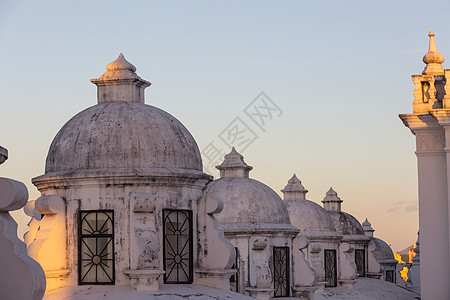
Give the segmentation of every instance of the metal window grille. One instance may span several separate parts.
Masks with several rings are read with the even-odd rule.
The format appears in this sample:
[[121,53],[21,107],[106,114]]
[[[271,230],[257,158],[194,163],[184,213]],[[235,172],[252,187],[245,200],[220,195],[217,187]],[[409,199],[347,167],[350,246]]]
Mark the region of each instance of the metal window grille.
[[326,282],[325,286],[328,287],[336,287],[337,285],[337,267],[336,254],[336,250],[324,250],[325,273],[325,282]]
[[164,271],[165,269],[164,279],[164,283],[193,283],[193,254],[192,231],[192,211],[186,210],[181,210],[163,209],[163,234],[164,238],[163,249]]
[[395,279],[394,281],[395,277],[394,279],[394,271],[392,270],[387,270],[385,274],[386,276],[385,275],[385,280],[389,282],[394,283]]
[[363,249],[356,249],[355,252],[355,263],[357,267],[357,276],[360,277],[365,277],[365,250]]
[[236,273],[231,276],[230,279],[230,287],[231,291],[238,292],[239,292],[239,253],[238,248],[235,247],[236,258],[234,263],[231,269],[235,269],[236,271]]
[[80,285],[87,284],[115,284],[114,245],[114,212],[110,210],[100,210],[96,211],[79,211],[78,266],[78,281]]
[[273,254],[274,276],[274,297],[285,297],[289,296],[290,289],[289,278],[289,247],[273,247]]

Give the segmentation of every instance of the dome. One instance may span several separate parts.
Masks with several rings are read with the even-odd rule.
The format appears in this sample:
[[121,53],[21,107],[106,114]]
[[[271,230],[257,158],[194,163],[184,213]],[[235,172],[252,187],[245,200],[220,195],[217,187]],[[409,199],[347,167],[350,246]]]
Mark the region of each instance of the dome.
[[221,178],[208,184],[205,190],[205,195],[210,197],[222,199],[224,203],[224,207],[223,211],[215,216],[221,225],[226,224],[227,229],[233,230],[266,229],[283,228],[289,231],[297,230],[291,225],[289,215],[285,205],[283,201],[276,192],[266,185],[256,180],[249,178],[249,172],[252,168],[245,163],[243,157],[233,147],[231,152],[225,156],[224,162],[215,168],[220,169]]
[[349,214],[341,211],[327,211],[333,221],[337,232],[343,235],[361,235],[365,236],[365,234],[362,226],[356,218]]
[[372,252],[375,258],[378,262],[393,260],[395,260],[393,252],[391,248],[387,243],[382,240],[378,238],[372,238],[370,243],[368,244],[374,244],[376,247],[374,251]]
[[114,102],[97,104],[77,114],[63,126],[54,139],[50,147],[46,162],[46,173],[52,172],[93,169],[154,168],[160,168],[202,170],[202,161],[198,147],[194,139],[186,128],[175,118],[162,110],[152,106],[141,103]]
[[202,160],[197,144],[187,129],[174,117],[162,110],[144,103],[144,89],[151,84],[142,79],[135,73],[136,68],[121,55],[106,67],[107,71],[99,78],[90,80],[98,86],[98,104],[87,109],[77,114],[63,126],[54,139],[50,147],[46,162],[45,173],[81,170],[143,169],[152,168],[177,169],[202,171]]
[[302,231],[313,231],[332,232],[336,232],[333,222],[327,212],[319,205],[311,201],[307,200],[285,200],[286,205],[289,213],[292,225],[293,225]]
[[282,191],[284,194],[285,203],[289,214],[292,225],[303,231],[314,232],[332,233],[337,234],[332,220],[325,209],[316,203],[306,199],[305,195],[308,191],[303,186],[294,173],[292,178],[288,182],[288,183]]
[[212,182],[207,186],[205,194],[214,198],[218,198],[222,199],[224,203],[224,207],[223,211],[215,216],[219,223],[240,223],[259,224],[263,223],[278,224],[290,224],[290,219],[286,208],[281,198],[268,186],[258,181],[248,178],[221,178]]

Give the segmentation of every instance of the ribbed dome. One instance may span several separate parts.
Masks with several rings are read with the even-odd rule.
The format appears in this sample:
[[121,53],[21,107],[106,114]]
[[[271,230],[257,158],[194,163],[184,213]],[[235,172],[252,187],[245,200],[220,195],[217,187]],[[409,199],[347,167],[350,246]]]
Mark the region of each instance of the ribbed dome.
[[158,108],[137,102],[113,102],[97,104],[79,113],[66,123],[58,133],[51,144],[46,161],[46,173],[64,171],[92,169],[154,168],[202,170],[202,160],[197,144],[189,132],[179,121],[169,114]]
[[303,200],[299,199],[297,200],[285,200],[286,205],[289,213],[292,225],[293,225],[302,231],[308,231],[315,232],[313,231],[328,232],[336,232],[334,224],[327,211],[318,204],[308,200]]
[[210,183],[206,188],[205,195],[222,199],[224,203],[224,207],[223,211],[215,216],[221,224],[229,223],[252,224],[290,224],[290,219],[285,205],[280,197],[271,188],[260,182],[249,178],[238,178],[229,177],[216,180]]
[[365,236],[365,234],[362,226],[356,218],[349,214],[341,211],[327,211],[333,221],[337,232],[344,235],[361,235]]

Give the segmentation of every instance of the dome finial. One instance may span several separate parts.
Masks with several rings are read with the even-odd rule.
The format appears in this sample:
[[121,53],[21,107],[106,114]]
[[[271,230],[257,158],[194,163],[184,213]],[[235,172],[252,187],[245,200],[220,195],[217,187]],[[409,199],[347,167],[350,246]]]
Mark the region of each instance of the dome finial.
[[126,60],[122,52],[120,53],[117,59],[110,63],[106,67],[107,71],[97,79],[91,79],[91,82],[98,86],[98,103],[123,102],[132,102],[145,103],[144,94],[144,89],[152,84],[151,83],[142,79],[135,73],[136,67]]
[[341,204],[343,201],[338,196],[336,190],[335,192],[331,186],[330,188],[327,192],[326,195],[322,201],[324,204],[324,206],[325,210],[330,211],[341,211]]
[[0,164],[4,163],[8,158],[8,151],[7,149],[0,146]]
[[428,35],[430,39],[429,42],[429,46],[428,53],[423,57],[423,61],[426,65],[422,74],[431,75],[429,74],[438,75],[444,74],[444,71],[442,65],[441,65],[445,60],[444,56],[438,52],[436,45],[434,36],[436,35],[434,33],[431,29]]
[[371,227],[371,223],[369,222],[367,218],[366,218],[364,222],[362,224],[364,231],[366,236],[371,237],[373,237],[373,233],[375,230]]
[[309,191],[304,188],[304,187],[301,182],[297,177],[295,173],[294,173],[291,179],[289,179],[288,183],[282,191],[284,195],[284,200],[306,200],[305,194]]
[[215,167],[220,170],[220,174],[221,178],[230,177],[242,177],[247,178],[249,177],[249,173],[253,168],[247,165],[244,161],[244,157],[236,151],[235,147],[233,147],[230,153],[224,156],[224,160],[221,165]]

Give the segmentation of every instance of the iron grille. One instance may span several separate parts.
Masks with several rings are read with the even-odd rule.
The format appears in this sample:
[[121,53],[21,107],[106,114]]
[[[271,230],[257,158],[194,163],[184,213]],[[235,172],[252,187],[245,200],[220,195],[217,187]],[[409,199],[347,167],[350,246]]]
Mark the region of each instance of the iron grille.
[[357,276],[360,277],[365,277],[365,250],[363,249],[356,249],[355,252],[355,261],[357,268]]
[[273,247],[273,254],[274,276],[274,297],[285,297],[289,296],[289,286],[290,288],[289,279],[289,247]]
[[164,283],[193,283],[193,266],[192,221],[192,211],[184,210],[163,209],[163,234],[164,238],[163,249],[164,271],[165,269]]
[[336,259],[336,250],[324,250],[325,270],[325,279],[326,283],[325,286],[328,287],[336,287],[337,285],[337,275],[336,268],[337,270]]
[[230,287],[231,291],[238,292],[239,292],[239,253],[238,248],[235,247],[235,251],[236,255],[235,257],[235,261],[231,269],[235,269],[236,271],[230,278]]
[[78,281],[80,285],[87,284],[115,284],[114,245],[114,212],[110,210],[100,210],[98,211],[79,211],[79,231],[78,266]]
[[392,270],[387,270],[385,274],[386,274],[385,279],[385,280],[389,282],[394,283],[394,271]]

